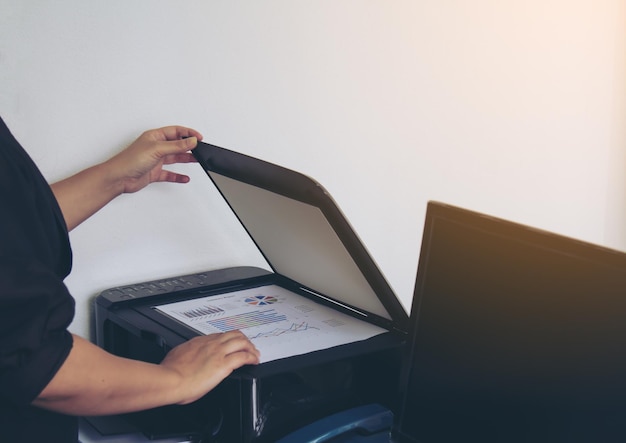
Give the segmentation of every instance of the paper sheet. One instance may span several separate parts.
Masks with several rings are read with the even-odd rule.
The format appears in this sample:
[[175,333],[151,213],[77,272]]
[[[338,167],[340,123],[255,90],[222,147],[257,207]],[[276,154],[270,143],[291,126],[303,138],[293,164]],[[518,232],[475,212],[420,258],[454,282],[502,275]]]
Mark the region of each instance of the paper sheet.
[[203,334],[219,333],[239,329],[252,341],[260,352],[262,363],[367,339],[387,331],[386,330],[342,313],[275,285],[269,285],[250,289],[156,306],[153,308]]

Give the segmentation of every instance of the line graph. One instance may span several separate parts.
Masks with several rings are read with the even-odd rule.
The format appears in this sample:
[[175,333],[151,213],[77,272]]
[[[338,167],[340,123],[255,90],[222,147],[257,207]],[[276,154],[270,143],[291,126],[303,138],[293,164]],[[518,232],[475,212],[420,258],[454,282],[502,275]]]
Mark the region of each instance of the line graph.
[[276,328],[269,331],[259,333],[248,338],[252,339],[261,338],[276,337],[284,334],[295,333],[313,329],[318,330],[320,329],[316,327],[309,326],[307,322],[302,322],[298,324],[294,323],[288,328]]

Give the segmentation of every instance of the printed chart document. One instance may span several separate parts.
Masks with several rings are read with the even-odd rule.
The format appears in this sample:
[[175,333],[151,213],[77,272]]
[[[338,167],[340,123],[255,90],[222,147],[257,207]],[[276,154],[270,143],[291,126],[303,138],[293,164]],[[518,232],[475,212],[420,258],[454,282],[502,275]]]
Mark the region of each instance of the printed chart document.
[[367,339],[387,331],[384,329],[352,317],[275,285],[249,289],[156,306],[153,308],[172,318],[205,335],[238,330],[244,333],[254,344],[260,352],[262,363]]

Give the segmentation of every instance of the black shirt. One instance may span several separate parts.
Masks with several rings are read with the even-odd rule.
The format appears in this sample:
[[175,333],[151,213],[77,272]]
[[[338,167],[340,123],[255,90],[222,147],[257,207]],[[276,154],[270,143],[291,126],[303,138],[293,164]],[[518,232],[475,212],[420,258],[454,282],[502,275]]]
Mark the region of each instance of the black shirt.
[[32,402],[53,377],[65,360],[72,346],[72,338],[67,329],[74,316],[74,301],[63,282],[71,270],[72,256],[67,229],[60,209],[50,187],[34,163],[0,118],[0,441],[31,442],[77,442],[77,419],[31,406]]

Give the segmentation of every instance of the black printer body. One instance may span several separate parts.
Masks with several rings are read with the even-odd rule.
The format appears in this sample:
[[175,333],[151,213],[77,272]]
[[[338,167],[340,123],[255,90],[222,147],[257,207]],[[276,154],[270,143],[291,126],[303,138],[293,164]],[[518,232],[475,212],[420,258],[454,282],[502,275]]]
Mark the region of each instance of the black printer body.
[[[255,366],[246,366],[237,370],[199,401],[187,406],[169,406],[124,417],[150,438],[183,436],[200,441],[265,443],[274,441],[292,431],[330,414],[352,407],[375,402],[391,407],[398,401],[398,381],[401,355],[408,327],[408,316],[372,259],[328,193],[319,183],[299,173],[247,156],[201,142],[193,153],[269,264],[268,269],[244,266],[221,269],[113,288],[103,292],[97,297],[95,307],[97,344],[113,354],[156,363],[173,347],[199,334],[240,328],[256,344],[280,336],[279,347],[303,348]],[[363,338],[306,351],[308,337],[323,330],[326,337],[341,336],[344,321],[377,331]],[[297,321],[278,309],[287,298],[296,300],[292,306],[299,314]],[[334,313],[323,323],[314,323],[308,312],[318,310]]]

